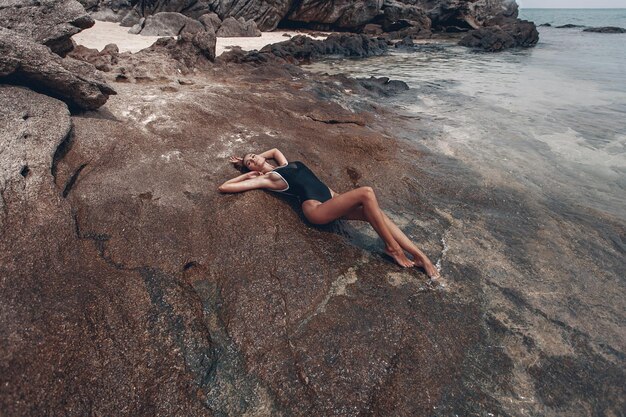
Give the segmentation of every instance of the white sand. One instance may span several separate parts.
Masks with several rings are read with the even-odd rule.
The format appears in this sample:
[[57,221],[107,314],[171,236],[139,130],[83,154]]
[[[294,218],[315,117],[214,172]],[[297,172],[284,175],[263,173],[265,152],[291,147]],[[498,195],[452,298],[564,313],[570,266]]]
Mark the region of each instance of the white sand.
[[[136,35],[128,33],[129,28],[121,26],[117,23],[97,21],[94,26],[79,33],[73,36],[74,41],[78,44],[90,48],[101,50],[108,44],[115,43],[121,52],[137,52],[152,45],[160,36],[150,36]],[[233,46],[238,46],[247,51],[260,49],[264,46],[269,44],[284,41],[290,38],[282,35],[286,33],[292,36],[297,35],[302,33],[290,31],[277,31],[275,32],[263,32],[261,37],[247,37],[217,38],[216,55],[218,56],[228,49]],[[315,39],[324,39],[324,37],[315,37]]]

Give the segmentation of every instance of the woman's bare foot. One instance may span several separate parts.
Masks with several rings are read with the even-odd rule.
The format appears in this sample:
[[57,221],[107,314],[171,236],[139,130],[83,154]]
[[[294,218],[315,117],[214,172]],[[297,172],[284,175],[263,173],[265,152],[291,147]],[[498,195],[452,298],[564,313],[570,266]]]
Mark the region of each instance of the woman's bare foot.
[[429,278],[440,278],[440,273],[428,258],[424,255],[415,253],[416,254],[412,254],[414,259],[413,259],[415,266],[420,267],[424,269]]
[[397,250],[393,250],[388,248],[385,248],[385,253],[391,257],[401,266],[406,268],[407,267],[411,267],[415,265],[413,261],[409,260],[404,253],[404,252],[400,246]]

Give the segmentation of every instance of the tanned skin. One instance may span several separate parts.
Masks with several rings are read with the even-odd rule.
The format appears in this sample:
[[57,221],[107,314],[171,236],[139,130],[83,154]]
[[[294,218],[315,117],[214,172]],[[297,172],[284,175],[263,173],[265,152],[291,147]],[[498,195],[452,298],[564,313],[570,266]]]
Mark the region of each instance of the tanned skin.
[[[385,243],[385,252],[395,260],[402,267],[422,266],[430,278],[437,278],[439,273],[427,256],[394,224],[380,208],[375,194],[372,188],[365,186],[341,194],[330,189],[332,198],[324,203],[316,200],[307,200],[302,203],[302,209],[307,220],[314,224],[326,224],[338,219],[366,221],[370,224]],[[266,189],[278,191],[286,189],[287,185],[280,175],[270,172],[277,167],[269,163],[269,159],[276,161],[279,167],[288,164],[286,157],[275,148],[259,154],[246,154],[244,158],[236,157],[231,157],[230,162],[234,164],[242,164],[251,171],[224,182],[218,189],[222,192],[227,193],[243,192],[254,189]],[[412,260],[406,256],[405,251],[412,255]]]

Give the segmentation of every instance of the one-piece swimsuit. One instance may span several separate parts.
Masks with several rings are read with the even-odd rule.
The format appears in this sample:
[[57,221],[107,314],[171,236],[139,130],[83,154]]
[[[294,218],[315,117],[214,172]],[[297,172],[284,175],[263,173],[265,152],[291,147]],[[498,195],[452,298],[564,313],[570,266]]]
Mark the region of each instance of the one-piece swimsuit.
[[279,192],[298,197],[302,203],[307,200],[315,200],[324,202],[332,198],[329,188],[320,180],[316,176],[305,164],[300,161],[295,161],[274,169],[273,172],[279,175],[285,182],[288,186],[283,190],[272,190]]

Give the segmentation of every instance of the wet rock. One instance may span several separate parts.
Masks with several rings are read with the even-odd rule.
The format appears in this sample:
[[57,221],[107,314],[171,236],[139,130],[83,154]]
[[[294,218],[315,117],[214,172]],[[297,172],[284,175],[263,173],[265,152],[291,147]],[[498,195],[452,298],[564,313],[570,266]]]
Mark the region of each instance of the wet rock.
[[356,81],[364,88],[372,93],[382,97],[395,95],[401,92],[409,90],[409,86],[405,82],[397,80],[391,80],[387,77],[373,77],[367,78],[357,78]]
[[556,26],[556,28],[581,28],[586,26],[574,24],[563,24],[565,25]]
[[177,36],[183,32],[189,32],[194,33],[205,30],[204,26],[199,22],[184,15],[179,13],[169,12],[160,12],[146,18],[141,31],[140,34],[146,36]]
[[82,5],[77,0],[11,0],[0,4],[0,26],[9,29],[33,39],[37,42],[47,46],[57,54],[63,56],[73,48],[71,37],[82,30],[93,26],[94,20],[85,11]]
[[488,26],[477,30],[471,31],[460,40],[459,45],[481,49],[486,51],[495,52],[514,47],[530,47],[535,46],[539,39],[539,35],[534,23],[517,19],[510,18],[501,15],[487,21]]
[[582,31],[586,32],[603,33],[608,33],[615,34],[626,33],[626,29],[619,27],[593,27],[591,28],[587,28]]
[[542,23],[544,24],[540,24],[539,27],[551,27],[553,26],[549,23]]
[[46,47],[32,41],[26,37],[15,33],[7,29],[0,28],[0,81],[24,85],[41,92],[59,98],[72,107],[80,109],[95,109],[103,105],[110,95],[116,94],[114,90],[105,83],[92,64],[69,58],[61,58]]
[[219,37],[257,37],[261,36],[261,31],[257,27],[256,23],[252,20],[247,21],[241,17],[237,19],[229,17],[222,21],[215,34]]

